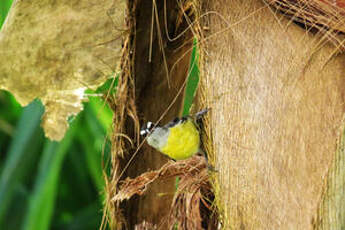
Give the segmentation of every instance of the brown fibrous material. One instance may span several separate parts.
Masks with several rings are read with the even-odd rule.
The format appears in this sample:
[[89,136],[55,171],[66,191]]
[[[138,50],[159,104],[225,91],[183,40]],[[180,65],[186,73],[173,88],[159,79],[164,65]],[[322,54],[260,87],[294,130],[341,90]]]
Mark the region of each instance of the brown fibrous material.
[[299,23],[303,27],[312,32],[321,32],[325,36],[324,38],[329,40],[342,50],[345,48],[344,43],[344,39],[345,25],[344,21],[345,15],[345,6],[344,2],[339,1],[335,0],[303,0],[264,0],[269,4],[289,18],[293,21]]
[[156,230],[158,229],[156,225],[153,224],[146,221],[143,221],[143,222],[135,226],[134,230]]
[[174,162],[175,161],[170,161],[157,170],[144,173],[133,179],[128,178],[120,183],[121,184],[119,190],[116,195],[111,198],[113,202],[126,200],[135,195],[144,195],[149,185],[155,182],[168,179],[172,177],[179,176],[179,183],[170,210],[170,215],[168,218],[170,229],[174,228],[176,223],[179,229],[214,229],[218,225],[216,208],[213,204],[214,197],[209,179],[209,173],[217,173],[213,171],[209,171],[205,159],[199,156],[195,156],[186,160]]
[[[335,21],[342,22],[344,17],[334,17],[341,14],[342,9],[336,8],[332,17],[320,14],[322,8],[310,8],[318,4],[330,10],[334,7],[320,1],[248,1],[234,0],[230,7],[225,7],[227,1],[209,1],[203,13],[214,12],[203,25],[208,25],[200,55],[203,60],[201,67],[201,89],[205,90],[206,106],[212,106],[211,121],[215,160],[215,165],[219,171],[217,179],[220,188],[215,190],[215,200],[219,201],[224,229],[309,229],[317,211],[318,201],[324,188],[324,179],[332,159],[343,115],[343,56],[336,53],[343,50],[341,37],[344,30]],[[328,21],[322,21],[321,16],[328,17]],[[299,28],[295,22],[304,28]]]

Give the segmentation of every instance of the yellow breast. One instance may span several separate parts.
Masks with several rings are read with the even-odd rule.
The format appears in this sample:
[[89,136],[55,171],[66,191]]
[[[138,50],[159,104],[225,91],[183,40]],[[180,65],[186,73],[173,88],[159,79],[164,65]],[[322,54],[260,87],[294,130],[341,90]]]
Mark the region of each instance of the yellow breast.
[[166,143],[160,150],[163,153],[167,155],[171,158],[177,160],[181,160],[190,157],[199,151],[200,141],[199,133],[196,127],[191,119],[189,119],[185,122],[170,128],[170,131],[168,139]]

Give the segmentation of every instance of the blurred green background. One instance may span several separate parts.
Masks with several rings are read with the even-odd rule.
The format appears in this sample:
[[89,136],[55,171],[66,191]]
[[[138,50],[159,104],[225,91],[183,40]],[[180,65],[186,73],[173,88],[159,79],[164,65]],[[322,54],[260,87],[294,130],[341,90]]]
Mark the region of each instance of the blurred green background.
[[[85,110],[76,117],[70,119],[71,127],[62,142],[53,142],[46,139],[40,126],[40,121],[44,108],[38,100],[23,108],[17,102],[8,92],[0,91],[0,230],[34,230],[55,229],[74,230],[81,229],[85,230],[90,229],[94,230],[99,228],[102,216],[103,189],[104,183],[102,172],[102,156],[105,161],[109,155],[110,145],[106,138],[106,134],[111,126],[112,113],[99,98],[90,98],[90,102],[85,104]],[[13,0],[0,0],[0,28],[3,23]]]
[[[98,229],[100,225],[102,216],[103,190],[104,182],[102,164],[106,162],[110,154],[110,144],[106,137],[112,123],[112,113],[101,99],[94,97],[90,98],[83,111],[77,116],[70,119],[70,128],[64,139],[60,142],[53,142],[45,138],[39,123],[44,110],[42,104],[37,100],[23,108],[18,104],[12,95],[4,91],[0,91],[0,230],[45,230],[49,229],[78,230]],[[197,51],[194,45],[191,62],[189,79],[186,88],[187,92],[184,103],[183,115],[188,114],[191,106],[198,83]],[[4,21],[13,0],[0,0],[0,28]],[[110,80],[99,89],[103,92],[109,90]]]

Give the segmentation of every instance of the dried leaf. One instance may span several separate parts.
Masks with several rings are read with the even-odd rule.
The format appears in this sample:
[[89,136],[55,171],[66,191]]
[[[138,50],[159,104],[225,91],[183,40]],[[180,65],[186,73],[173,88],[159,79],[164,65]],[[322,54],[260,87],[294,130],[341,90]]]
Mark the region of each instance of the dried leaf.
[[174,223],[177,223],[178,229],[217,229],[218,223],[218,215],[216,207],[213,203],[214,195],[212,191],[212,187],[209,181],[209,171],[205,168],[200,171],[198,175],[193,177],[185,176],[180,177],[179,185],[174,197],[172,204],[169,222],[170,229],[174,229]]
[[157,226],[153,224],[146,221],[143,221],[143,222],[135,226],[135,230],[156,230],[158,229]]
[[47,136],[54,140],[61,140],[68,127],[67,118],[72,115],[76,115],[82,108],[81,102],[84,96],[84,89],[89,88],[94,89],[106,80],[114,71],[119,62],[121,46],[121,36],[124,30],[124,18],[126,4],[124,0],[101,1],[96,2],[87,0],[77,1],[63,0],[59,1],[38,0],[34,1],[15,1],[7,19],[0,33],[0,88],[12,92],[21,105],[26,105],[36,98],[40,98],[45,106],[46,110],[43,123],[43,127]]
[[267,3],[273,6],[280,11],[284,12],[284,15],[289,17],[294,21],[299,23],[310,30],[320,32],[330,41],[343,50],[345,49],[343,42],[343,36],[342,36],[345,31],[344,21],[345,13],[345,5],[342,1],[328,0],[312,0],[314,1],[306,0],[266,0]]
[[218,215],[215,207],[212,203],[214,198],[211,185],[209,181],[209,173],[212,173],[207,168],[204,158],[199,156],[195,156],[186,160],[175,162],[171,161],[162,166],[159,170],[147,172],[133,179],[128,178],[124,181],[123,181],[117,194],[112,199],[112,201],[119,202],[130,198],[134,195],[143,195],[147,188],[150,184],[159,180],[164,180],[173,177],[179,176],[180,178],[178,189],[174,197],[170,210],[169,223],[170,229],[174,229],[177,222],[178,229],[207,229],[217,229],[218,225]]
[[206,165],[204,159],[198,156],[196,156],[185,160],[174,162],[175,161],[170,161],[164,165],[158,170],[144,173],[137,177],[133,179],[128,178],[122,182],[119,190],[116,195],[112,199],[112,201],[122,201],[131,198],[134,194],[141,195],[146,191],[148,185],[158,180],[162,180],[173,177],[180,176],[189,177],[194,178],[194,176],[199,174],[201,170],[206,170]]

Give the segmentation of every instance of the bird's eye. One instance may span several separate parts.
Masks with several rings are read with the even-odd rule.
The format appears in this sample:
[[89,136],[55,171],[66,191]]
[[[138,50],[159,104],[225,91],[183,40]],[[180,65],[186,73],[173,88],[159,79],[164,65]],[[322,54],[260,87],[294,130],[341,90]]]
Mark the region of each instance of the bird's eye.
[[173,122],[174,123],[178,123],[180,119],[178,117],[174,119]]

